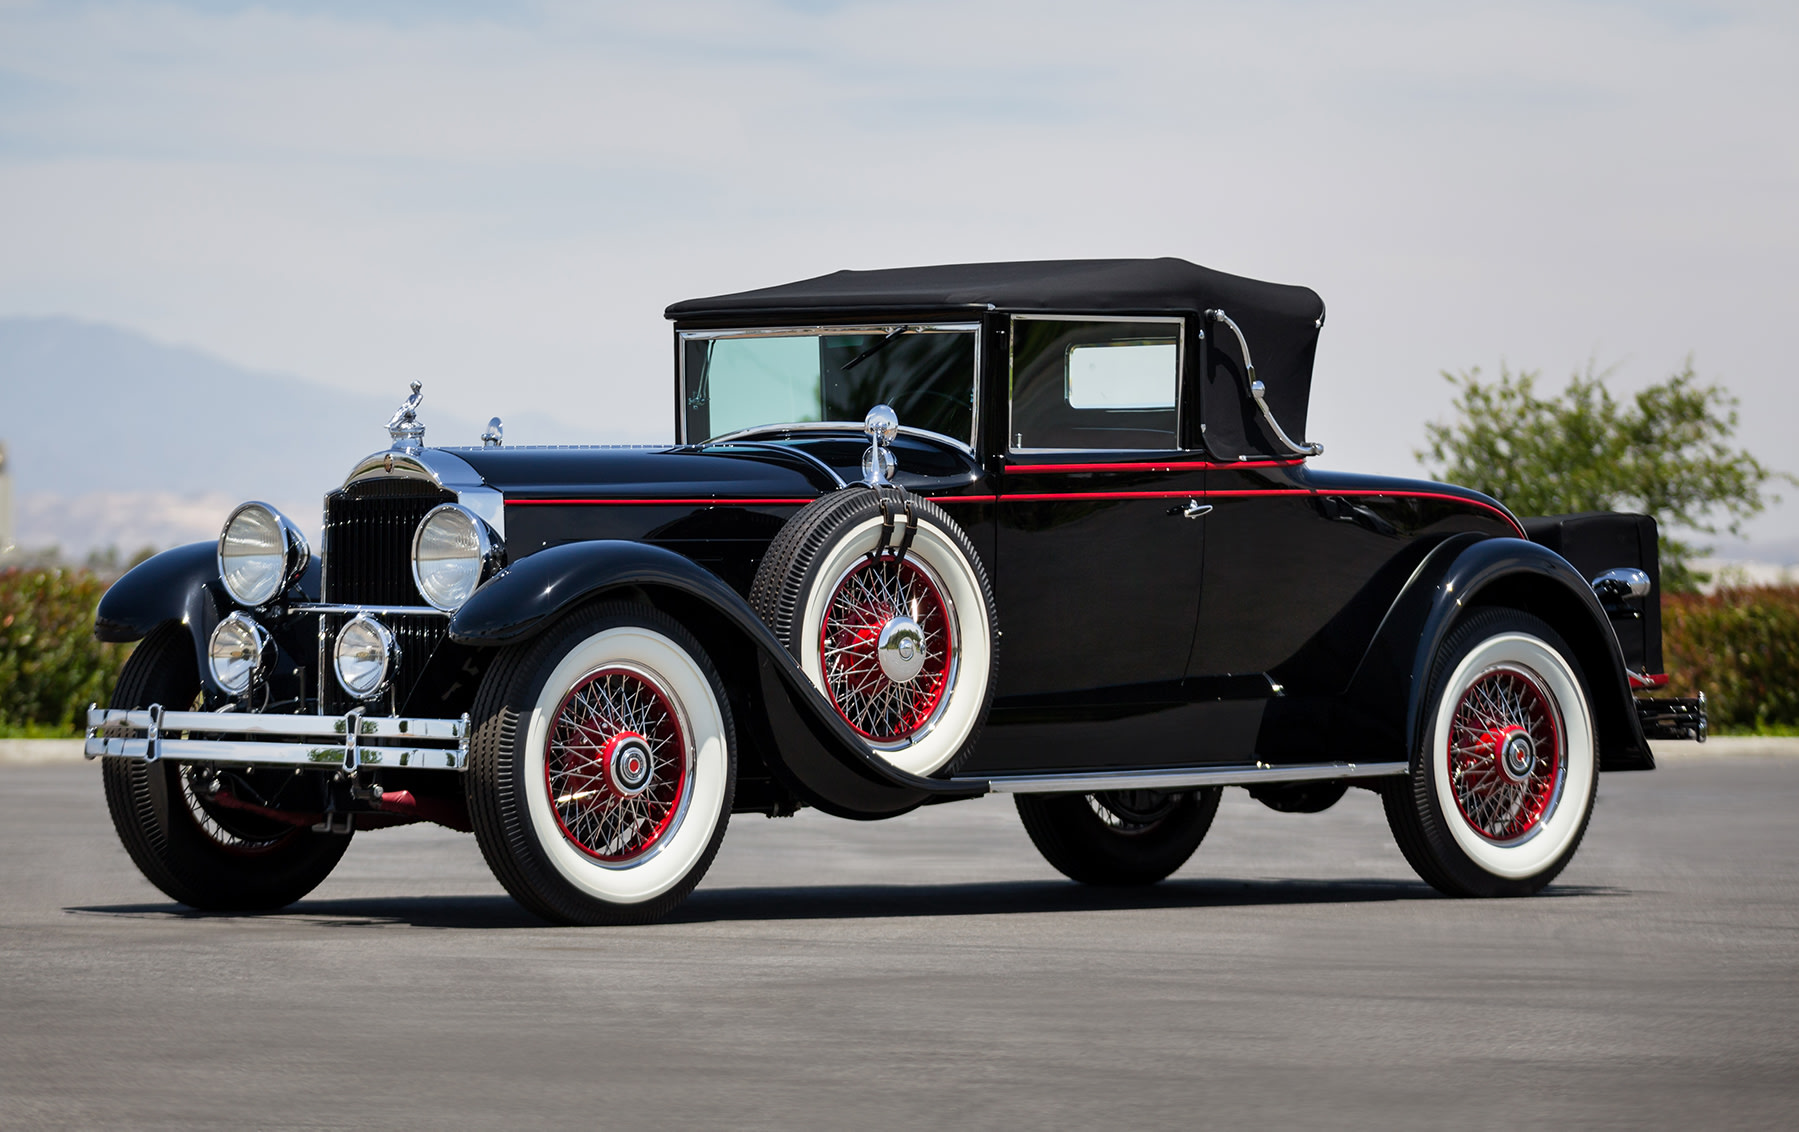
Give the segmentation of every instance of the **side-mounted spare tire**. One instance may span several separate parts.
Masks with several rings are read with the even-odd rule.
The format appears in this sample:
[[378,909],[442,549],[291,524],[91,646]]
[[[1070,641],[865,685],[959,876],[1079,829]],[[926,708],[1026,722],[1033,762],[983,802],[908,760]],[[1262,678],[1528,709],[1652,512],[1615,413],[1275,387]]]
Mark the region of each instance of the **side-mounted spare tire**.
[[972,751],[994,695],[997,621],[990,583],[967,534],[940,507],[898,489],[855,486],[818,499],[793,516],[771,544],[752,588],[752,604],[843,720],[861,736],[873,753],[901,771],[922,777],[957,767]]

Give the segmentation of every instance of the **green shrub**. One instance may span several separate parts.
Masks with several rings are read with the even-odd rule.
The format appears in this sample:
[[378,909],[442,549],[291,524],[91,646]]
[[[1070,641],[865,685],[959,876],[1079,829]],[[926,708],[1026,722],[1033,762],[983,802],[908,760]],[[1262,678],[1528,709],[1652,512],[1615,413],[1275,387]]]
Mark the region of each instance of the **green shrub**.
[[1778,732],[1799,726],[1799,586],[1726,588],[1710,595],[1688,594],[1664,596],[1662,608],[1664,659],[1673,694],[1691,696],[1702,690],[1707,694],[1710,719],[1717,730]]
[[91,702],[105,703],[131,646],[97,643],[92,634],[95,610],[107,583],[89,571],[17,567],[0,570],[0,734],[35,736],[79,733],[85,722],[85,710]]

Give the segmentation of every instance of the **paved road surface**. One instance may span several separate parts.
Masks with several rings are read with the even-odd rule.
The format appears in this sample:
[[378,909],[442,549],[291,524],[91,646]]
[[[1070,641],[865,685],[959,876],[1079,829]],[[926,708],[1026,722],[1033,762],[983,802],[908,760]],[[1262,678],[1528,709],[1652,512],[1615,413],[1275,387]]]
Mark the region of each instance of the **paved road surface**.
[[472,838],[423,827],[360,836],[335,877],[288,913],[251,919],[183,914],[140,879],[112,838],[94,766],[0,766],[0,1127],[900,1127],[1291,1127],[1796,1126],[1799,1106],[1799,759],[1700,757],[1649,774],[1607,776],[1585,848],[1557,886],[1531,901],[1444,900],[1414,880],[1388,838],[1376,799],[1358,790],[1325,816],[1276,815],[1230,790],[1208,843],[1175,880],[1145,893],[1107,895],[1062,882],[1035,856],[1005,798],[935,808],[885,824],[739,818],[708,880],[672,923],[633,929],[549,929],[522,915],[489,878]]

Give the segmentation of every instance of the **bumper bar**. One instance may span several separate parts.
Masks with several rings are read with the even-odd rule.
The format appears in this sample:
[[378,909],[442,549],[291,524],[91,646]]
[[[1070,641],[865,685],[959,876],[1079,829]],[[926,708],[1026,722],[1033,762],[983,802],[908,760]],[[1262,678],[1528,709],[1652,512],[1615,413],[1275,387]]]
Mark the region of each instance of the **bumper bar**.
[[164,710],[160,705],[134,710],[89,708],[84,752],[87,757],[119,757],[140,759],[345,770],[397,767],[461,771],[466,768],[470,725],[466,714],[459,719],[367,717],[356,711],[342,716],[267,715]]
[[1706,740],[1708,732],[1708,718],[1706,698],[1703,692],[1693,698],[1659,698],[1639,697],[1635,701],[1640,721],[1646,737],[1652,740],[1695,740],[1702,743]]

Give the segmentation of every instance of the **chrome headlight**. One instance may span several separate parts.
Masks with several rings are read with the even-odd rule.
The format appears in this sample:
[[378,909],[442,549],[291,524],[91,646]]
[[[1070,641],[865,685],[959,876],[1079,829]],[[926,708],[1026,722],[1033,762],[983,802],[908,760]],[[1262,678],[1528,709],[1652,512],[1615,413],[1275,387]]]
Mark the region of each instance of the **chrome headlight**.
[[338,682],[345,691],[359,699],[373,699],[387,689],[391,674],[398,663],[398,647],[392,634],[382,623],[365,614],[359,614],[344,625],[337,635],[334,650],[334,666]]
[[207,653],[210,672],[215,682],[222,691],[233,696],[241,695],[249,690],[253,679],[272,657],[269,634],[260,624],[242,612],[237,612],[219,622],[209,640]]
[[310,550],[302,533],[294,524],[268,504],[250,501],[235,509],[225,525],[218,541],[218,562],[220,578],[231,597],[244,606],[259,607],[272,601],[302,576],[310,562]]
[[497,537],[485,521],[466,508],[456,504],[442,504],[428,512],[415,531],[412,550],[412,572],[419,594],[433,607],[448,612],[457,610],[501,564],[503,549]]

